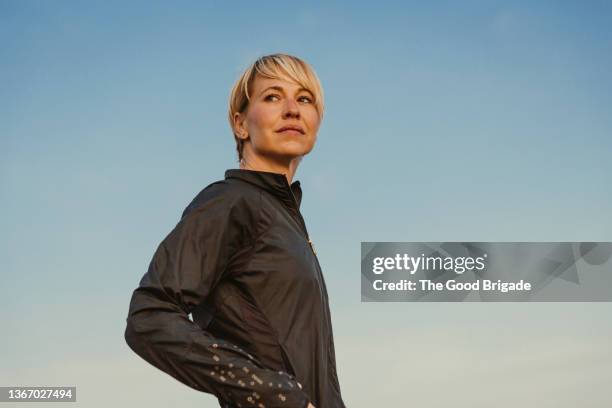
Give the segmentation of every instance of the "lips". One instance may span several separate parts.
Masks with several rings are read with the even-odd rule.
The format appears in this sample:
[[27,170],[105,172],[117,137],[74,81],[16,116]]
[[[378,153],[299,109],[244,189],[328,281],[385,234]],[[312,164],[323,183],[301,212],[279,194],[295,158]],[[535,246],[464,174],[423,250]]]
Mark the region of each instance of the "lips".
[[278,133],[286,131],[295,131],[301,133],[299,134],[303,134],[305,133],[302,127],[295,125],[286,125],[275,131],[278,132]]

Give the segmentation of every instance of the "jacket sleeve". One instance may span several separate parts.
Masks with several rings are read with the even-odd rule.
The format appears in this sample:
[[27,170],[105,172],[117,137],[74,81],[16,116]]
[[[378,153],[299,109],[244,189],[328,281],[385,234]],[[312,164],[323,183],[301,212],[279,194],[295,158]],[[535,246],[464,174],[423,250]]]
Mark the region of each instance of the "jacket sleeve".
[[194,389],[213,394],[221,401],[227,401],[238,407],[278,407],[305,408],[310,401],[300,383],[289,373],[266,368],[253,356],[241,348],[220,338],[216,338],[189,319],[190,312],[208,296],[223,276],[233,254],[237,253],[243,246],[252,244],[248,225],[255,224],[246,211],[220,197],[213,197],[200,207],[184,215],[181,220],[159,245],[149,265],[148,270],[133,293],[130,304],[124,339],[133,351],[154,366]]

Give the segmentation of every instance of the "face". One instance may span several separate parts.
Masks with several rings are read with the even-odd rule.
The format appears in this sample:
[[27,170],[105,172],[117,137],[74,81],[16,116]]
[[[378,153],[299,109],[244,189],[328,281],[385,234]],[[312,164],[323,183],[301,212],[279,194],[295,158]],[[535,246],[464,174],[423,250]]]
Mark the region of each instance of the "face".
[[310,152],[314,146],[320,122],[319,116],[314,103],[314,95],[295,83],[280,79],[265,78],[257,75],[253,83],[250,103],[245,112],[236,115],[236,129],[239,137],[244,138],[243,154],[244,158],[255,155],[258,160],[264,160],[285,161],[300,157]]

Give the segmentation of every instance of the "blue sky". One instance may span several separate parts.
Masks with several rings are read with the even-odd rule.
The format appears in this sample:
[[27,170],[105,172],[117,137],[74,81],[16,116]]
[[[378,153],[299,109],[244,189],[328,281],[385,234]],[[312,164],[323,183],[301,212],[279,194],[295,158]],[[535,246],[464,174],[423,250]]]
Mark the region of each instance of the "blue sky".
[[[490,1],[444,2],[243,2],[45,2],[0,0],[0,173],[2,293],[1,319],[4,323],[0,385],[70,384],[79,387],[79,406],[103,407],[114,400],[157,408],[178,400],[185,406],[217,406],[213,398],[190,389],[144,363],[126,347],[122,339],[129,298],[157,246],[198,191],[236,165],[233,138],[225,116],[230,88],[244,68],[260,55],[276,52],[295,54],[312,64],[325,87],[326,111],[315,149],[302,163],[296,175],[304,187],[303,212],[322,264],[330,294],[340,381],[347,405],[365,408],[383,400],[388,406],[404,406],[407,401],[426,407],[533,406],[575,407],[580,401],[606,407],[612,402],[603,385],[612,380],[610,304],[377,304],[360,302],[360,241],[612,241],[612,76],[612,4],[605,2]],[[497,399],[508,388],[516,391],[510,398]]]

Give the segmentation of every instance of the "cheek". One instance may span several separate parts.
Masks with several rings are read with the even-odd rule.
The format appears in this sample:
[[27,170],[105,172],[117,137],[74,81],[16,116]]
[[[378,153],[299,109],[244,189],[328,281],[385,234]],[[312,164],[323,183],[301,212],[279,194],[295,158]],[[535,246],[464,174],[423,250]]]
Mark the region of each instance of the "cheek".
[[251,130],[256,133],[261,133],[266,130],[270,129],[273,123],[276,116],[276,112],[273,108],[262,105],[258,105],[253,107],[251,111],[250,118]]
[[305,119],[307,123],[309,128],[312,132],[316,134],[318,130],[320,124],[320,120],[317,112],[314,109],[314,112],[309,112]]

